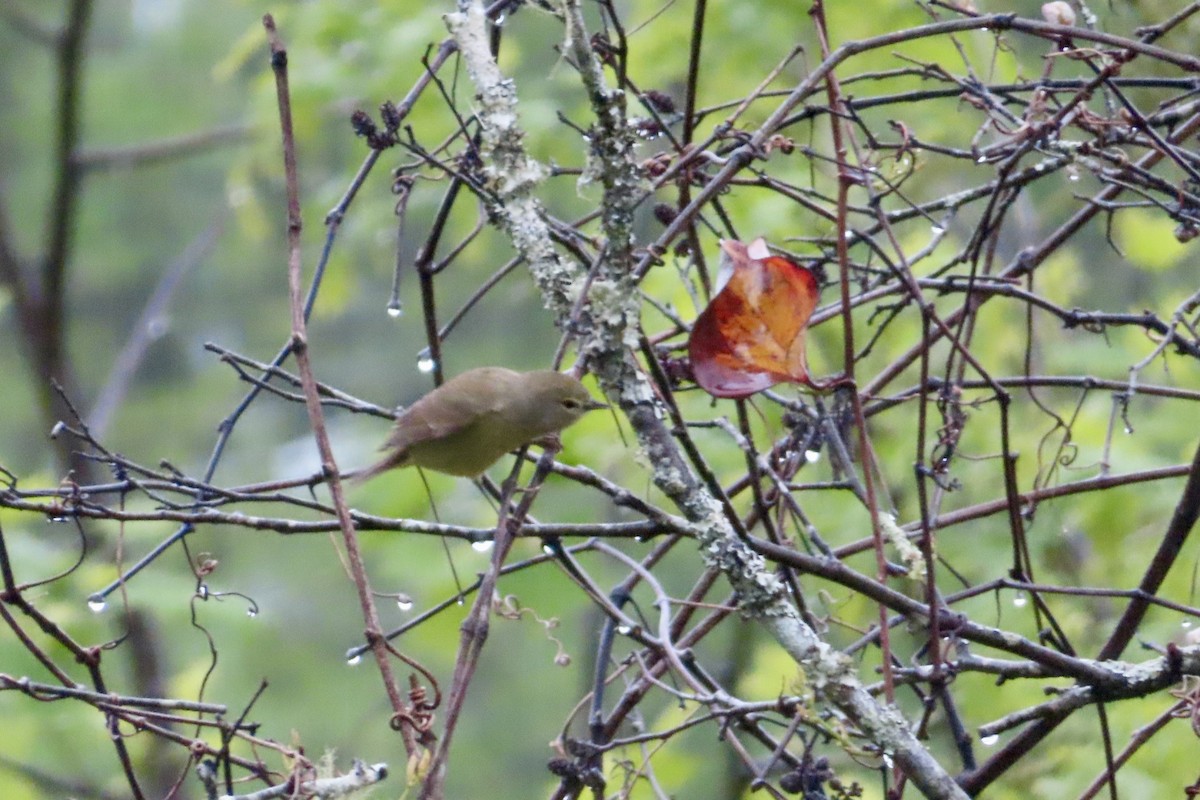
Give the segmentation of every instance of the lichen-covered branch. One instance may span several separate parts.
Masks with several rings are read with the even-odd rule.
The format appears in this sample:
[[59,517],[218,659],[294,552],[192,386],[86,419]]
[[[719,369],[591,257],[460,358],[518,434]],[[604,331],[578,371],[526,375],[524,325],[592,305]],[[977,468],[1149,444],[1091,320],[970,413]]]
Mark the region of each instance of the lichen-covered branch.
[[[688,467],[662,420],[661,410],[629,354],[638,338],[636,295],[625,290],[609,268],[611,285],[593,283],[588,293],[587,312],[573,321],[589,367],[596,373],[609,396],[618,402],[627,416],[650,463],[655,485],[673,500],[696,529],[703,558],[725,574],[737,592],[742,613],[761,622],[804,671],[815,688],[857,723],[868,737],[889,753],[929,798],[966,798],[951,777],[916,739],[901,714],[876,702],[864,689],[848,659],[835,653],[800,617],[780,580],[768,569],[765,560],[735,534],[720,505]],[[548,306],[561,325],[568,321],[582,277],[553,253],[548,229],[533,191],[543,171],[524,151],[516,113],[517,99],[513,82],[503,76],[488,51],[484,11],[480,2],[461,2],[459,13],[447,15],[447,24],[458,45],[477,90],[485,169],[497,198],[498,215],[516,247],[527,260]],[[615,253],[628,253],[624,193],[631,193],[632,155],[622,117],[619,94],[605,89],[602,75],[588,50],[578,6],[567,2],[568,48],[577,59],[599,121],[592,145],[592,155],[611,162],[595,167],[605,185],[605,233],[623,237],[605,244]]]

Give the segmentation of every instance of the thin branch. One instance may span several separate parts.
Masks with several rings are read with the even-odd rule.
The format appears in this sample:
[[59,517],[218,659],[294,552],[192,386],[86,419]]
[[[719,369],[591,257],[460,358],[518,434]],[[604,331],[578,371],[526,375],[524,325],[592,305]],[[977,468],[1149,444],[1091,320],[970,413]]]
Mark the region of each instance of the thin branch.
[[196,156],[229,143],[244,141],[253,133],[253,128],[245,124],[233,124],[138,144],[109,148],[92,148],[79,151],[74,160],[79,169],[92,173],[130,169],[152,166],[158,163]]
[[341,480],[326,429],[317,387],[308,354],[306,318],[302,292],[300,240],[301,222],[298,180],[287,69],[287,52],[278,36],[273,18],[268,14],[262,19],[270,41],[271,65],[274,73],[283,144],[283,157],[287,191],[288,284],[292,316],[292,347],[303,387],[311,426],[332,496],[366,626],[366,635],[372,647],[388,698],[391,703],[406,750],[410,756],[417,752],[419,736],[410,723],[405,703],[392,670],[390,657],[359,545],[356,530],[343,494]]

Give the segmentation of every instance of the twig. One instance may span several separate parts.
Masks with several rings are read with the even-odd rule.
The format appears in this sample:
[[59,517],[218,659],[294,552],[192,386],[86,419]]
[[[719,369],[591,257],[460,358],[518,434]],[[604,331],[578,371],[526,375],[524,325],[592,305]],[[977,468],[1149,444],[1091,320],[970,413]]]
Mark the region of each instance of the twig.
[[417,752],[419,736],[405,715],[406,706],[391,668],[390,658],[359,546],[355,527],[343,495],[341,480],[325,426],[318,390],[308,355],[306,321],[301,285],[300,233],[302,225],[300,213],[299,190],[287,73],[287,52],[278,36],[273,18],[268,14],[262,19],[270,41],[271,63],[275,78],[283,145],[283,156],[287,193],[288,284],[292,315],[292,349],[303,386],[309,418],[329,486],[366,626],[366,636],[372,647],[385,688],[397,719],[403,720],[398,727],[410,758]]

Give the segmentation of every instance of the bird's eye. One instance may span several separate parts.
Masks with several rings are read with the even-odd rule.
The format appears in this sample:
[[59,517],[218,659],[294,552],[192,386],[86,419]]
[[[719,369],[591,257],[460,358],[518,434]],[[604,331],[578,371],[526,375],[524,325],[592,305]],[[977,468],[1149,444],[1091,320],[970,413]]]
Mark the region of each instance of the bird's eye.
[[561,401],[564,407],[569,410],[575,410],[581,408],[581,402],[573,398],[566,398]]

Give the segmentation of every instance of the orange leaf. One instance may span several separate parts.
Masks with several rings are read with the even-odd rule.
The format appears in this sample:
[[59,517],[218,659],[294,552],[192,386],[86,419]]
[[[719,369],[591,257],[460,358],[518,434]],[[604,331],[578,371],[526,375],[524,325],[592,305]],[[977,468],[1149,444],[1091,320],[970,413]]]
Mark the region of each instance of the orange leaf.
[[688,345],[693,375],[697,384],[716,397],[743,398],[783,381],[812,384],[808,375],[805,351],[805,333],[818,299],[818,286],[812,272],[783,257],[771,255],[761,237],[748,246],[737,240],[722,240],[722,277],[728,271],[728,279],[694,323]]

